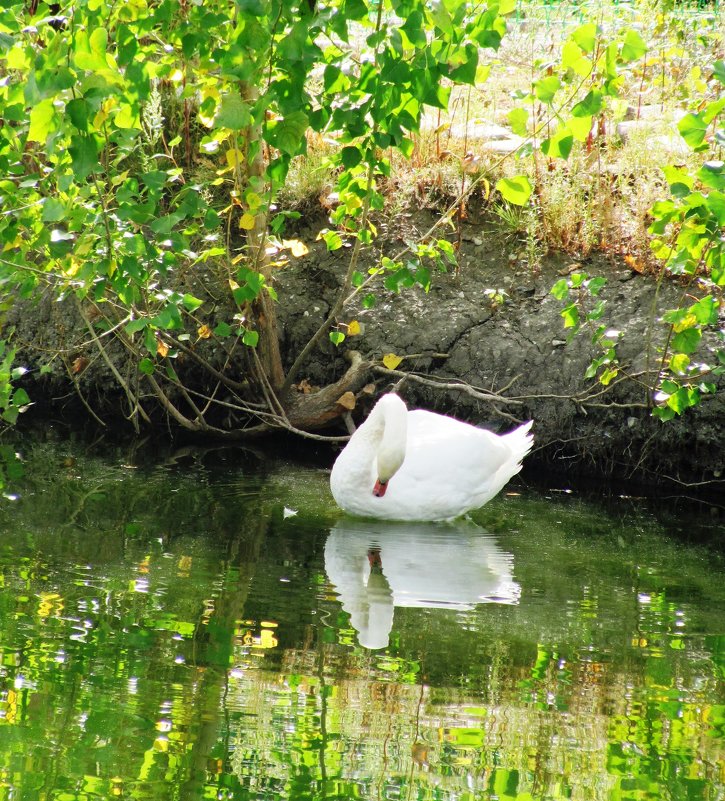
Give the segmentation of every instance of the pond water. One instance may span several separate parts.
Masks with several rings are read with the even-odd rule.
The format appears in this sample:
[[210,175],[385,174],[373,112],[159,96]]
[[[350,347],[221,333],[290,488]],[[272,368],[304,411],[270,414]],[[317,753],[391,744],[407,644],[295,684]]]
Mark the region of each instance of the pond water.
[[239,449],[158,449],[64,440],[50,432],[8,447],[23,455],[23,476],[11,472],[0,507],[0,800],[145,799],[519,799],[723,799],[725,793],[725,519],[719,507],[653,505],[637,497],[615,497],[606,503],[517,481],[470,520],[447,524],[385,524],[346,518],[333,506],[325,469]]

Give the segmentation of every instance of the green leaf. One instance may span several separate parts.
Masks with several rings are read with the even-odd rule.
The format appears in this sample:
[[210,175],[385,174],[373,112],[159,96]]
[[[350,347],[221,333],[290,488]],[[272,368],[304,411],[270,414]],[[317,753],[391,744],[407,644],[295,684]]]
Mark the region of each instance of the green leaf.
[[684,387],[680,387],[679,389],[668,397],[666,402],[667,406],[677,414],[681,414],[689,407],[696,405],[700,402],[700,395],[698,390]]
[[188,311],[193,311],[203,305],[204,301],[186,292],[182,299],[183,304]]
[[566,127],[577,141],[582,142],[586,142],[592,129],[592,116],[583,116],[579,117],[571,116],[566,124]]
[[675,373],[684,374],[687,370],[690,364],[690,359],[685,353],[675,353],[670,360],[670,370]]
[[363,155],[358,147],[352,146],[345,146],[340,152],[340,158],[343,165],[348,169],[355,167],[362,161]]
[[48,135],[57,128],[57,117],[53,99],[48,98],[34,105],[30,112],[30,124],[27,140],[45,144]]
[[424,20],[422,12],[416,9],[409,13],[405,22],[400,28],[405,34],[412,45],[417,48],[421,48],[425,47],[427,40],[423,25]]
[[522,206],[527,203],[532,193],[533,188],[529,180],[526,176],[515,176],[517,177],[500,179],[496,184],[496,188],[501,194],[506,201],[515,205]]
[[19,407],[24,406],[30,403],[30,398],[27,393],[25,389],[21,387],[16,389],[13,393],[12,400],[13,405]]
[[688,354],[694,353],[698,349],[702,334],[700,328],[689,328],[678,333],[672,338],[672,345],[673,349],[681,353]]
[[213,330],[214,335],[222,338],[229,337],[232,333],[232,327],[227,323],[221,320]]
[[675,412],[670,408],[666,406],[662,407],[657,407],[653,408],[652,413],[653,416],[656,417],[664,422],[671,420],[675,417]]
[[216,127],[222,127],[234,130],[239,130],[248,126],[251,121],[251,116],[248,105],[244,102],[238,93],[230,93],[223,96],[214,123]]
[[448,77],[452,80],[458,82],[472,85],[476,83],[476,77],[479,57],[478,48],[474,45],[469,43],[465,47],[465,60],[461,64],[450,71]]
[[581,48],[573,41],[569,38],[565,43],[562,49],[562,67],[566,70],[571,69],[573,72],[582,77],[586,77],[592,72],[592,62],[587,58],[582,55]]
[[125,326],[125,330],[127,334],[131,335],[146,328],[148,324],[148,318],[140,318],[131,321]]
[[593,88],[588,93],[584,99],[572,107],[571,114],[575,117],[592,117],[599,113],[602,107],[602,92]]
[[682,137],[691,148],[695,149],[701,146],[705,137],[708,125],[699,115],[690,113],[683,117],[678,124],[678,129]]
[[719,60],[714,63],[713,68],[713,76],[721,83],[725,86],[725,61]]
[[81,181],[88,177],[99,166],[97,146],[94,137],[86,135],[76,134],[71,137],[71,143],[68,149],[71,156],[72,166],[74,174],[77,180]]
[[510,126],[512,130],[516,135],[524,137],[528,136],[528,123],[529,113],[527,109],[519,107],[513,109],[508,113],[507,118]]
[[66,212],[65,205],[63,202],[55,198],[44,198],[41,218],[43,222],[56,222],[64,218]]
[[725,193],[714,190],[707,195],[706,205],[709,210],[717,220],[720,226],[725,226]]
[[668,165],[663,168],[664,173],[672,194],[677,197],[683,197],[690,193],[695,182],[686,169],[672,165]]
[[708,103],[700,113],[703,120],[708,126],[725,108],[725,96]]
[[335,251],[343,246],[343,241],[339,233],[335,231],[326,231],[322,233],[322,239],[325,241],[328,251]]
[[15,424],[19,415],[19,408],[12,406],[10,406],[3,411],[1,416],[3,420],[7,422],[11,425]]
[[622,59],[627,62],[641,58],[647,51],[647,44],[638,32],[630,28],[625,34],[624,41],[621,53]]
[[708,161],[697,171],[697,177],[706,187],[721,191],[725,190],[725,162],[721,161]]
[[330,340],[335,346],[339,346],[345,339],[345,334],[339,331],[334,331],[329,333]]
[[594,23],[587,23],[577,28],[571,35],[571,39],[578,45],[580,49],[588,53],[592,53],[596,45],[597,25]]
[[569,285],[566,279],[562,278],[557,281],[553,286],[550,291],[553,296],[559,300],[563,300],[568,297],[569,293]]
[[363,0],[345,0],[344,5],[344,17],[349,20],[361,20],[366,18],[368,13],[368,7]]
[[74,126],[81,132],[86,132],[88,128],[89,112],[89,106],[86,100],[81,98],[73,98],[66,105],[65,111]]
[[561,86],[561,81],[557,76],[553,75],[540,79],[534,83],[534,91],[537,98],[541,101],[547,104],[551,104],[555,95]]
[[560,313],[564,320],[564,328],[572,328],[578,326],[579,322],[579,308],[573,303],[563,309]]
[[256,17],[261,17],[265,15],[265,9],[261,1],[262,0],[236,0],[236,4],[240,11],[244,14]]
[[720,305],[719,301],[712,296],[708,295],[690,307],[689,311],[694,314],[699,324],[704,325],[713,325],[717,324],[719,317],[718,313]]
[[268,122],[265,137],[269,143],[284,153],[291,155],[303,152],[306,145],[306,133],[309,126],[308,116],[303,111],[295,111],[288,114],[282,119]]
[[242,342],[246,345],[253,348],[257,346],[259,339],[259,333],[253,330],[247,329],[244,333],[242,337]]
[[144,335],[144,346],[149,353],[153,355],[157,353],[158,348],[156,336],[156,331],[149,325],[146,329]]
[[433,0],[429,4],[429,14],[434,24],[447,36],[452,36],[454,29],[453,21],[444,1],[445,0]]
[[138,368],[140,372],[146,375],[152,375],[154,372],[154,364],[152,360],[145,356],[139,363]]
[[436,242],[436,246],[443,254],[446,260],[452,265],[456,265],[457,263],[455,248],[452,243],[444,239],[438,239]]
[[553,136],[543,141],[541,145],[541,149],[544,154],[551,158],[557,158],[568,159],[572,149],[574,140],[571,134],[565,130],[558,132]]

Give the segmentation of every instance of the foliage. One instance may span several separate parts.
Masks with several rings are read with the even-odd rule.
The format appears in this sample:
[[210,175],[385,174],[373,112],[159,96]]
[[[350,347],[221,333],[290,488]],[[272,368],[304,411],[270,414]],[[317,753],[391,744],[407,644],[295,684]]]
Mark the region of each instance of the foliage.
[[[663,352],[654,412],[664,421],[699,403],[703,394],[714,392],[716,388],[711,379],[725,373],[725,329],[717,332],[723,345],[702,358],[700,345],[705,330],[718,326],[725,276],[725,163],[720,159],[706,161],[696,172],[673,166],[664,171],[673,199],[656,203],[652,210],[654,219],[650,231],[654,236],[651,246],[657,258],[663,262],[662,273],[683,277],[686,287],[697,293],[695,299],[690,291],[684,292],[680,306],[665,312],[663,319],[670,327]],[[680,133],[690,147],[698,153],[725,148],[725,96],[684,117],[679,124]],[[713,78],[725,88],[725,62],[717,61],[713,68]]]
[[13,386],[13,382],[18,380],[27,372],[26,368],[18,366],[12,367],[15,359],[15,348],[11,347],[6,340],[0,340],[0,417],[4,423],[12,425],[16,422],[19,415],[27,409],[30,403],[30,399],[25,389]]
[[[682,279],[684,288],[679,307],[664,312],[661,320],[667,327],[664,343],[658,354],[659,368],[647,378],[653,414],[662,420],[669,420],[701,402],[702,395],[717,391],[713,379],[725,373],[725,347],[701,348],[703,334],[709,329],[717,329],[725,284],[725,245],[722,234],[725,223],[725,168],[722,160],[710,159],[694,172],[682,167],[670,166],[663,170],[673,199],[656,202],[652,209],[651,248],[660,263],[659,283],[667,276]],[[623,332],[609,332],[604,324],[595,325],[604,315],[606,301],[600,299],[590,308],[589,301],[597,297],[607,280],[602,277],[590,279],[585,273],[576,273],[569,278],[558,281],[551,290],[553,296],[569,302],[561,312],[565,327],[577,332],[584,322],[590,327],[593,343],[600,352],[587,369],[586,378],[596,377],[606,387],[621,370],[615,347]],[[680,134],[695,152],[715,151],[725,145],[725,97],[705,104],[699,111],[688,114],[679,123]],[[716,61],[712,71],[713,81],[725,85],[725,64]],[[725,331],[721,328],[714,333],[719,342],[725,343]],[[708,355],[702,355],[701,350],[709,350]]]
[[[122,346],[138,366],[132,381],[113,371],[129,399],[132,417],[145,416],[136,386],[145,383],[169,411],[168,389],[182,391],[189,424],[200,425],[204,414],[186,391],[179,357],[193,351],[195,341],[211,339],[219,343],[218,371],[243,358],[238,345],[261,350],[257,378],[279,388],[282,376],[275,334],[271,266],[284,263],[289,244],[280,238],[287,215],[274,203],[295,158],[306,151],[308,135],[320,131],[340,142],[331,157],[339,173],[332,229],[324,238],[331,250],[355,241],[345,289],[361,287],[367,279],[356,269],[360,248],[370,244],[376,232],[369,212],[383,208],[377,181],[388,173],[391,148],[409,155],[424,105],[446,108],[451,82],[475,82],[482,48],[497,48],[505,29],[502,15],[513,8],[512,0],[490,3],[486,12],[473,15],[466,0],[450,0],[432,7],[420,0],[402,0],[368,5],[361,0],[336,0],[324,6],[287,0],[190,3],[82,0],[55,16],[45,3],[5,3],[0,16],[0,173],[2,274],[6,290],[23,299],[44,292],[77,298],[91,337],[108,362],[108,341]],[[441,264],[453,254],[448,242],[418,242],[407,260],[389,260],[375,269],[374,276],[386,274],[388,285],[429,284],[425,259]]]
[[[5,3],[0,11],[0,279],[10,297],[74,299],[88,335],[69,346],[107,366],[126,396],[131,421],[149,420],[151,397],[179,423],[194,430],[220,431],[218,420],[237,412],[256,414],[263,399],[266,418],[282,423],[288,392],[311,348],[325,335],[338,346],[352,333],[341,311],[356,296],[367,309],[376,303],[376,286],[395,293],[415,285],[428,291],[435,271],[456,265],[456,246],[439,230],[464,214],[463,197],[483,185],[488,200],[493,184],[499,209],[522,210],[531,267],[538,261],[537,223],[545,244],[551,209],[546,176],[557,176],[564,190],[580,178],[572,164],[601,158],[628,84],[644,82],[660,68],[663,86],[678,87],[665,65],[680,52],[676,46],[655,48],[646,31],[620,20],[604,25],[581,16],[553,61],[549,54],[533,62],[528,88],[516,92],[507,123],[525,141],[517,155],[518,168],[530,157],[531,170],[487,178],[481,173],[461,183],[461,196],[428,231],[396,253],[363,265],[360,254],[374,242],[394,159],[414,156],[425,108],[445,112],[455,85],[478,86],[490,76],[492,56],[502,42],[514,0],[492,0],[483,11],[467,0],[445,0],[432,6],[420,0],[333,0],[322,7],[313,0],[240,0],[233,4],[136,0],[121,4],[83,0],[59,12],[45,3]],[[319,234],[329,250],[348,254],[339,297],[322,327],[285,374],[276,342],[274,271],[305,252],[305,243],[285,238],[285,224],[299,214],[282,208],[285,185],[312,143],[325,142],[322,162],[336,181],[328,197],[330,226]],[[722,222],[722,168],[713,158],[695,174],[674,166],[665,173],[675,198],[654,205],[655,253],[666,260],[666,272],[709,278],[718,287],[724,270],[716,233]],[[652,390],[663,418],[697,402],[721,365],[693,359],[703,329],[717,321],[720,297],[710,293],[665,314],[671,331]],[[586,320],[598,352],[587,374],[609,384],[618,373],[616,343],[599,323],[601,303],[584,310],[584,298],[595,300],[590,278],[572,279],[565,319],[573,330]],[[725,102],[717,99],[683,118],[679,130],[696,151],[723,142],[718,123]],[[7,420],[27,405],[27,398],[10,394],[2,415]],[[590,176],[577,191],[576,201],[597,205]],[[698,92],[724,80],[722,62],[717,63],[709,86],[692,71]],[[72,379],[89,360],[67,362]],[[225,391],[203,394],[210,378]],[[580,238],[588,243],[598,236],[587,230]]]

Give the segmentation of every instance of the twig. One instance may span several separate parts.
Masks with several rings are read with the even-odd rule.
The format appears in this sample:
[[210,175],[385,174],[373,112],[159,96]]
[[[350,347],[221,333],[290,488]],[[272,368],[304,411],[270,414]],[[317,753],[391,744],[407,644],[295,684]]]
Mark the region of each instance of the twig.
[[61,357],[67,372],[73,384],[79,399],[89,413],[96,421],[100,425],[105,428],[106,424],[96,413],[85,398],[82,392],[78,381],[72,370],[72,366],[69,366],[65,358]]
[[131,407],[131,412],[129,417],[134,425],[134,430],[138,433],[140,429],[138,424],[137,415],[140,415],[148,425],[152,422],[129,387],[108,355],[103,345],[96,334],[79,300],[77,301],[80,314],[86,325],[92,338],[105,362],[124,391]]
[[426,386],[432,386],[441,389],[464,392],[466,394],[476,399],[514,405],[524,405],[521,400],[505,398],[495,393],[491,393],[481,392],[465,382],[453,381],[424,377],[416,374],[384,367],[379,365],[372,366],[373,371],[379,374],[398,377],[402,379],[407,379]]

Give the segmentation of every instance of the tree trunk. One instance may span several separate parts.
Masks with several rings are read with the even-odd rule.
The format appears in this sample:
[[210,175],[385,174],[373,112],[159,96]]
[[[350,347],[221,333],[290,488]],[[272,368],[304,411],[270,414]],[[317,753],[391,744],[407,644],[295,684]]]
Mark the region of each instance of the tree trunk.
[[[276,392],[284,384],[284,373],[279,345],[276,311],[273,300],[263,289],[252,304],[252,313],[259,337],[257,352],[262,371]],[[264,276],[266,286],[271,284],[271,270],[266,250],[268,223],[268,210],[255,214],[254,227],[248,233],[248,244],[253,268]],[[261,124],[252,124],[245,129],[246,147],[246,167],[247,183],[263,184],[265,168]],[[258,95],[258,87],[245,83],[242,87],[242,94],[251,107]]]

